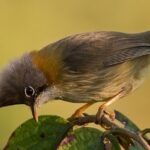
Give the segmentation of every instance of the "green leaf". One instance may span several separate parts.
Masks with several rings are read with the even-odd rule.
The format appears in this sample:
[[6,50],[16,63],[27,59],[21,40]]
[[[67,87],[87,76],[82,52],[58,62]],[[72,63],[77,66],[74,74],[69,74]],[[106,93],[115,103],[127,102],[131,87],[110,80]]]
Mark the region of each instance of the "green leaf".
[[65,136],[71,127],[67,121],[57,116],[43,116],[39,117],[39,122],[37,123],[32,119],[29,120],[24,123],[18,128],[16,130],[12,135],[5,149],[6,150],[56,150],[58,145]]
[[118,111],[115,110],[116,118],[116,119],[122,123],[127,130],[128,128],[128,130],[136,133],[136,132],[140,131],[140,130],[135,123],[134,123],[127,117]]
[[[120,112],[119,111],[115,111],[116,117],[116,119],[122,123],[126,129],[127,129],[132,132],[136,133],[140,131],[140,130],[136,124],[134,123],[127,117]],[[129,150],[144,150],[144,149],[140,144],[135,141],[133,141],[133,143],[129,148]]]
[[135,142],[134,141],[134,145],[132,144],[129,148],[129,150],[144,150],[144,149],[139,143]]
[[119,143],[115,136],[114,136],[111,134],[110,133],[107,137],[110,141],[112,145],[111,150],[121,150],[120,145],[119,147]]
[[[99,130],[94,128],[84,127],[82,128],[76,129],[74,132],[64,139],[60,146],[58,150],[104,150],[104,145],[102,140],[101,137],[103,133]],[[109,138],[112,143],[112,150],[120,150],[119,144],[113,136],[110,136]]]
[[[20,127],[16,129],[10,138],[6,147],[5,146],[5,150],[59,150],[102,150],[106,149],[117,150],[121,150],[118,140],[115,136],[110,133],[106,134],[103,132],[97,129],[88,127],[82,127],[72,131],[72,126],[69,122],[62,118],[57,116],[42,116],[40,117],[39,118],[39,122],[37,123],[32,119],[29,120],[22,124]],[[135,132],[139,131],[139,128],[125,116],[122,114],[118,112],[116,112],[116,119],[122,123],[123,125],[124,123],[125,128],[133,132]],[[141,145],[134,141],[133,140],[132,145],[130,145],[122,140],[122,142],[128,146],[128,150],[144,150]],[[71,129],[72,133],[69,133]]]

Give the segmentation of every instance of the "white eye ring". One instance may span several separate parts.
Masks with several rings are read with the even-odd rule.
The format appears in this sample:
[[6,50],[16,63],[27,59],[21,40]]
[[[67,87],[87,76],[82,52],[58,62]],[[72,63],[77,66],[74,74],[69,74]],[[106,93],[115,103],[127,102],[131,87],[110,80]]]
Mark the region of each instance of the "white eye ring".
[[30,98],[35,95],[35,91],[33,87],[31,86],[27,86],[29,87],[25,87],[24,92],[25,92],[25,96],[29,98]]

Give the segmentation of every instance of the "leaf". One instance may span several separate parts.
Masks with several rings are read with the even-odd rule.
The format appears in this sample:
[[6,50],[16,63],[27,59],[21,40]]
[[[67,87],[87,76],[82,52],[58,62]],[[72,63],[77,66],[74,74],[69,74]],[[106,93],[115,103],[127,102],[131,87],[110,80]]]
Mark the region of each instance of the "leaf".
[[67,121],[57,116],[43,116],[39,117],[39,122],[37,123],[32,119],[29,120],[24,123],[18,128],[16,129],[9,140],[7,145],[5,148],[5,150],[56,150],[57,148],[57,146],[65,136],[71,127]]
[[[10,138],[6,147],[5,146],[5,150],[60,150],[111,150],[121,150],[120,145],[119,147],[119,142],[126,145],[128,150],[144,150],[141,145],[134,141],[129,142],[125,140],[121,140],[121,138],[126,139],[122,134],[120,139],[118,134],[111,135],[113,134],[111,132],[106,134],[106,133],[94,128],[86,127],[82,127],[72,131],[72,126],[69,122],[62,118],[57,116],[42,116],[40,117],[39,118],[39,122],[37,123],[32,119],[29,120],[24,123],[18,128],[16,129]],[[129,130],[136,133],[139,129],[138,127],[125,116],[119,112],[116,111],[116,119],[126,126],[124,127]],[[69,133],[71,129],[72,133]],[[128,143],[133,143],[131,144]]]
[[110,134],[111,135],[108,135],[109,140],[110,140],[113,145],[112,146],[112,150],[121,150],[120,146],[119,145],[118,141],[115,136],[114,136]]
[[116,118],[116,119],[122,123],[127,130],[128,128],[128,130],[136,133],[136,132],[140,131],[140,130],[135,123],[134,123],[128,118],[124,115],[118,111],[115,110]]
[[[136,133],[140,131],[140,130],[135,123],[134,123],[128,118],[120,112],[119,111],[115,111],[116,117],[116,119],[122,123],[126,129],[127,129],[132,132]],[[129,148],[129,150],[144,150],[144,149],[140,144],[135,141],[133,141]]]
[[[103,133],[99,130],[94,128],[84,127],[82,128],[80,128],[76,130],[71,134],[67,137],[65,138],[61,144],[61,146],[57,149],[60,150],[104,150],[104,145],[102,140],[101,137]],[[114,137],[112,136],[109,137],[112,143],[112,150],[120,150],[119,144],[118,143]]]
[[133,146],[133,143],[129,148],[129,150],[145,150],[139,143],[135,142]]

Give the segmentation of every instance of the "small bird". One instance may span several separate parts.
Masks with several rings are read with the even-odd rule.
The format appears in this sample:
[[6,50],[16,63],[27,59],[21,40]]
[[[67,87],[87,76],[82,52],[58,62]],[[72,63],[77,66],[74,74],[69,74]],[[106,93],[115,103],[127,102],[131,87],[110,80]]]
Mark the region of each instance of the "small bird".
[[37,109],[43,104],[49,101],[56,100],[62,100],[75,103],[85,103],[82,107],[76,110],[72,117],[77,117],[83,114],[83,113],[88,107],[97,102],[105,102],[98,108],[97,117],[101,116],[101,112],[108,106],[115,101],[125,96],[135,90],[143,81],[149,69],[150,61],[150,31],[139,33],[130,34],[118,32],[100,31],[102,32],[93,32],[77,34],[72,36],[69,36],[56,42],[52,43],[41,49],[36,51],[32,51],[13,61],[0,73],[0,107],[11,105],[20,104],[28,105],[31,109],[33,117],[37,122],[38,118],[38,114]]

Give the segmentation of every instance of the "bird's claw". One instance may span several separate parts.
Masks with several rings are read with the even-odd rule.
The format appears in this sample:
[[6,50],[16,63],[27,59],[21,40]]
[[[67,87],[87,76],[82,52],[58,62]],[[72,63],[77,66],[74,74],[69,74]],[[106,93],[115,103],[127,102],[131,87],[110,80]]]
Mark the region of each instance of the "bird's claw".
[[105,127],[107,126],[102,122],[102,118],[105,116],[108,116],[113,122],[115,119],[115,114],[116,113],[107,111],[105,107],[101,106],[98,111],[96,115],[96,119],[95,123],[98,124],[100,124],[102,127],[107,128],[109,127]]
[[95,123],[98,124],[102,124],[102,118],[105,114],[106,115],[103,108],[102,108],[100,109],[99,109],[96,115],[96,118]]

